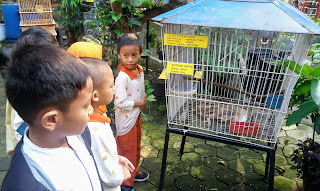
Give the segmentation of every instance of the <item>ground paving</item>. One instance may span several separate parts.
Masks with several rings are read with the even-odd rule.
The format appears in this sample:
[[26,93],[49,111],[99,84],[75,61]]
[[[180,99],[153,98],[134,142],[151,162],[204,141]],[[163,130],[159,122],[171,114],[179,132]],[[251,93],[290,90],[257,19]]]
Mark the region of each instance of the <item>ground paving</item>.
[[[182,135],[170,134],[168,157],[168,165],[166,171],[164,190],[190,191],[223,190],[257,190],[262,191],[267,189],[267,184],[264,179],[265,160],[266,154],[262,152],[210,141],[188,137],[185,146],[184,153],[180,160],[179,152]],[[149,180],[143,183],[138,183],[134,186],[140,191],[148,191],[157,190],[159,181],[166,124],[167,121],[164,100],[162,99],[149,105],[146,110],[147,118],[143,123],[142,135],[141,166],[141,170],[149,172],[150,176]],[[282,130],[279,135],[277,152],[276,153],[276,167],[283,167],[286,171],[280,175],[278,171],[275,171],[275,190],[302,190],[302,183],[301,179],[297,177],[295,166],[290,157],[299,142],[312,135],[312,123],[304,119],[296,129],[287,131]],[[6,102],[2,78],[0,81],[0,124],[2,124],[0,130],[0,186],[8,169],[11,157],[7,157],[5,145],[5,102]],[[316,136],[316,140],[320,143],[320,136]]]

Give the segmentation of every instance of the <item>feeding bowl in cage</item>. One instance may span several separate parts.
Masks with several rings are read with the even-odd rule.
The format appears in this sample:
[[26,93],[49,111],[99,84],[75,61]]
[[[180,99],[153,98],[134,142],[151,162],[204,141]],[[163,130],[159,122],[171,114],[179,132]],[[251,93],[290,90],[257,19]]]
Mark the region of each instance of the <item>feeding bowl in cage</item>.
[[267,107],[273,109],[277,109],[281,108],[282,103],[284,98],[283,95],[267,95],[267,98],[266,103]]
[[256,135],[258,131],[259,127],[259,124],[247,122],[242,122],[232,121],[230,125],[230,132],[234,134],[249,135]]

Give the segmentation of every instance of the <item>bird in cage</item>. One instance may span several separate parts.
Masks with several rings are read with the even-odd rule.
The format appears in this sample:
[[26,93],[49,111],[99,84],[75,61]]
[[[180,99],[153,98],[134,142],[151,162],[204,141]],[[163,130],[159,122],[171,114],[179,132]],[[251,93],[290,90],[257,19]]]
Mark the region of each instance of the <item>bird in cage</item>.
[[236,106],[227,104],[217,103],[219,104],[202,104],[198,109],[198,116],[204,118],[207,122],[208,124],[212,124],[209,121],[213,119],[224,121],[232,120],[233,121],[246,122],[248,118],[248,111],[240,106]]

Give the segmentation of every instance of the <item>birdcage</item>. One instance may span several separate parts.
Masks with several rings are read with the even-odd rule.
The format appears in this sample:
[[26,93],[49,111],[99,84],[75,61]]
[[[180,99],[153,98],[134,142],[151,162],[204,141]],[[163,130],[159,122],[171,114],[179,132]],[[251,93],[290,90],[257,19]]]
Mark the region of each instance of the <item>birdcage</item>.
[[154,22],[160,24],[162,28],[164,67],[167,73],[166,92],[168,126],[166,134],[159,190],[162,189],[166,162],[169,134],[173,132],[184,135],[180,149],[182,155],[186,136],[190,136],[222,142],[251,148],[267,152],[266,178],[268,174],[268,167],[270,163],[269,184],[269,190],[273,189],[274,156],[277,139],[282,123],[287,112],[290,97],[305,61],[310,43],[311,34],[320,34],[320,28],[302,13],[288,4],[281,1],[257,0],[243,1],[221,0],[199,0],[153,18]]
[[56,36],[57,34],[55,28],[55,21],[53,20],[52,11],[51,0],[20,0],[18,1],[19,5],[19,12],[21,21],[20,22],[20,26],[22,30],[23,31],[35,26],[43,28],[50,32],[52,35]]

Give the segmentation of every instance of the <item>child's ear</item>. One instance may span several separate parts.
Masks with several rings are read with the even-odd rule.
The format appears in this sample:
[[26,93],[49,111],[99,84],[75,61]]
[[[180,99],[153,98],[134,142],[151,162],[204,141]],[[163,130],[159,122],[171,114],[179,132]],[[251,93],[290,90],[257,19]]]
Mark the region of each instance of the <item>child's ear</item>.
[[93,92],[92,101],[99,101],[99,95],[98,91],[94,90]]
[[58,110],[54,109],[52,110],[50,110],[43,114],[41,119],[41,123],[44,128],[50,131],[51,131],[55,130],[57,123],[59,114]]

